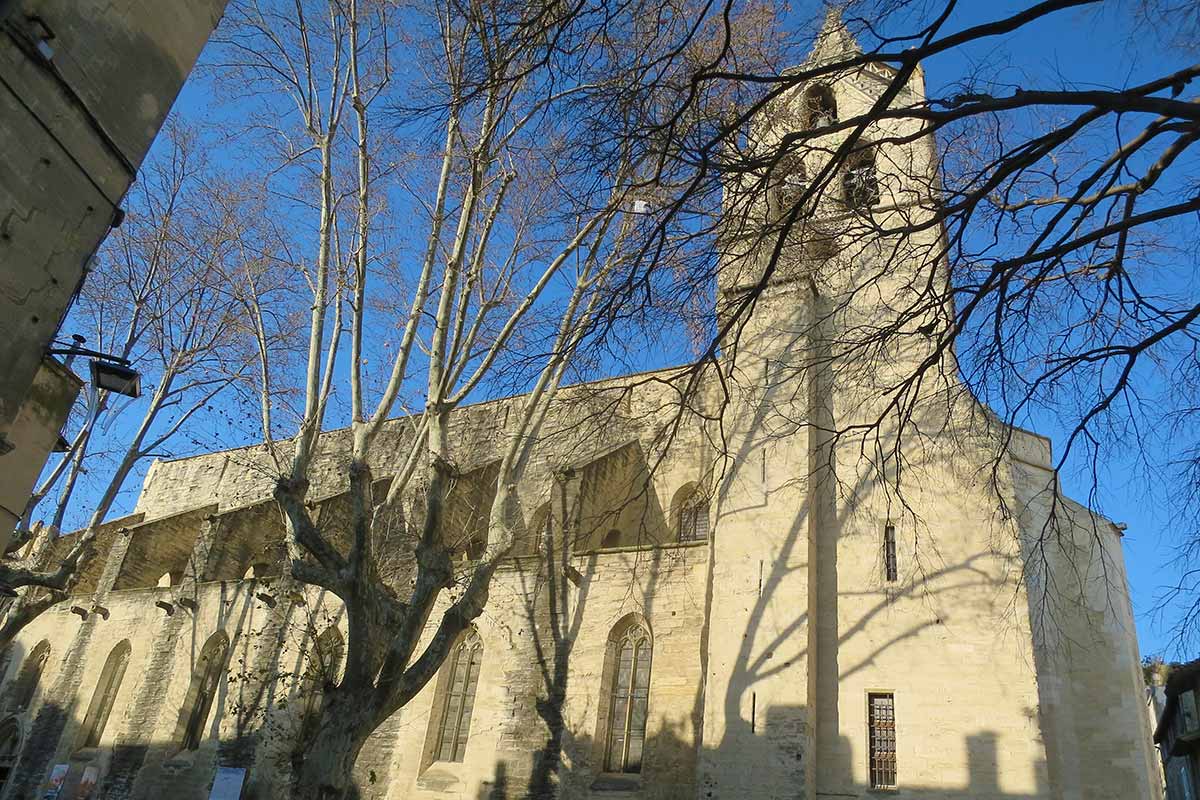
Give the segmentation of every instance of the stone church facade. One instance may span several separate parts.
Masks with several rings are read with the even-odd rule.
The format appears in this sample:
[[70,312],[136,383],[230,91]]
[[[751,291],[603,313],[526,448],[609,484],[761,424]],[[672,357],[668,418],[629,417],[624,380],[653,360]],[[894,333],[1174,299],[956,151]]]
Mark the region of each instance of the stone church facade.
[[[830,434],[878,415],[890,366],[928,355],[928,340],[915,335],[868,368],[808,356],[837,346],[839,328],[888,313],[887,287],[905,293],[904,275],[885,276],[873,298],[854,298],[848,286],[886,242],[838,243],[815,270],[786,252],[740,336],[723,349],[724,377],[683,396],[679,370],[663,370],[565,389],[519,490],[525,535],[494,581],[487,608],[428,687],[373,735],[358,762],[359,793],[369,798],[806,798],[1121,800],[1158,796],[1118,528],[1057,491],[1048,439],[997,425],[950,377],[912,412],[918,428],[938,435],[862,456],[861,442]],[[71,596],[25,629],[0,666],[0,797],[208,798],[239,784],[245,798],[286,797],[295,741],[305,733],[324,673],[337,668],[344,627],[337,601],[280,574],[283,538],[266,450],[258,446],[153,464],[133,514],[105,525],[98,550]],[[783,100],[765,113],[757,134],[769,146],[798,116],[856,114],[878,96],[887,76],[863,70]],[[463,497],[487,491],[488,472],[518,396],[457,411],[453,438]],[[921,209],[888,166],[933,171],[929,142],[879,130],[868,201],[877,219]],[[312,487],[325,512],[336,515],[344,473],[345,434],[332,431],[322,442]],[[735,300],[762,272],[753,236],[732,245],[718,285],[718,303]],[[408,433],[400,419],[371,458],[377,476],[395,469]],[[834,21],[818,40],[814,60],[854,45]],[[405,561],[395,554],[383,571],[403,586]],[[745,216],[771,214],[768,196]],[[67,540],[42,543],[50,560]],[[922,92],[919,72],[905,92]]]

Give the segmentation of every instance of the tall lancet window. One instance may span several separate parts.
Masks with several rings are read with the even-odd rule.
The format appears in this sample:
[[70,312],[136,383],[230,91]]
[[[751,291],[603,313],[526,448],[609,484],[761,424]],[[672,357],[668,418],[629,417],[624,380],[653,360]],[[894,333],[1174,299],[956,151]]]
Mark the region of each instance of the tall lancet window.
[[450,672],[447,679],[445,699],[441,714],[436,760],[448,762],[462,762],[464,758],[478,682],[482,656],[482,644],[477,632],[471,629],[454,648],[448,661]]
[[648,713],[648,700],[652,654],[651,638],[648,630],[635,620],[613,630],[614,665],[611,688],[605,769],[610,772],[637,773],[641,771]]
[[11,710],[24,710],[30,706],[39,684],[50,653],[50,643],[46,640],[42,640],[34,648],[24,662],[15,680],[8,690],[5,705]]
[[114,647],[110,653],[102,670],[83,723],[78,740],[80,748],[93,748],[99,745],[127,667],[131,650],[129,640],[124,640]]
[[[777,223],[784,221],[804,197],[808,184],[804,163],[797,153],[788,153],[779,158],[771,172],[767,197],[770,222]],[[801,216],[808,216],[802,209]]]
[[339,679],[344,652],[344,641],[337,627],[330,626],[313,640],[307,667],[299,689],[302,700],[299,725],[299,738],[301,742],[307,742],[316,736],[319,726],[327,688],[336,686]]
[[223,632],[218,632],[210,637],[202,649],[195,668],[177,727],[176,737],[182,749],[197,750],[203,738],[204,730],[221,682],[221,678],[225,671],[229,640]]

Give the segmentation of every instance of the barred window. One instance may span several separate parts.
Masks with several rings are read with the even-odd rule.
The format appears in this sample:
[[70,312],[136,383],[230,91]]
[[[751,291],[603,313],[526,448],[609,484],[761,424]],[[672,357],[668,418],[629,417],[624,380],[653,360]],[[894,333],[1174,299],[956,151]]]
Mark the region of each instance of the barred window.
[[114,646],[106,661],[90,703],[81,729],[78,747],[83,748],[91,748],[98,747],[124,676],[131,652],[131,647],[127,639]]
[[887,582],[895,582],[898,578],[898,570],[895,529],[891,524],[885,526],[884,533],[883,551],[885,578]]
[[445,700],[441,713],[436,760],[448,762],[462,762],[464,758],[478,681],[482,654],[482,644],[477,632],[472,630],[467,632],[452,652],[449,660],[450,672],[447,679]]
[[868,695],[869,757],[869,767],[871,788],[895,788],[897,783],[896,734],[894,703],[894,696],[890,693],[872,693]]
[[707,501],[700,493],[696,491],[681,508],[679,521],[678,538],[680,542],[701,541],[706,540],[709,535],[709,505]]
[[647,629],[636,623],[631,625],[615,640],[615,667],[613,671],[605,768],[610,772],[637,773],[641,772],[648,710],[648,692],[651,664],[651,639]]

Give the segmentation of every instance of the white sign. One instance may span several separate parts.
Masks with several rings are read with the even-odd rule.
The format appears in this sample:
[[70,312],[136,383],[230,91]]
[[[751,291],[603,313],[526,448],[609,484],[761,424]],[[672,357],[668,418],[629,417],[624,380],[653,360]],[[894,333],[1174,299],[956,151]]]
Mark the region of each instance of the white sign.
[[56,800],[60,796],[65,779],[69,768],[69,764],[57,764],[53,768],[50,774],[47,788],[43,795],[43,800]]

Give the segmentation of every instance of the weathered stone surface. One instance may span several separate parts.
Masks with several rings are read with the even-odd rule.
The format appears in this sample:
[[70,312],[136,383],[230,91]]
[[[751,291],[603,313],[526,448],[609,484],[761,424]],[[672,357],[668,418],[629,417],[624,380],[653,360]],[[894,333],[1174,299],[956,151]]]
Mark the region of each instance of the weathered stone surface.
[[[897,442],[881,388],[930,350],[924,338],[905,339],[869,364],[810,357],[828,351],[837,332],[880,320],[879,297],[907,292],[904,275],[884,275],[872,296],[855,297],[855,280],[883,244],[847,242],[818,272],[790,262],[766,290],[739,341],[727,343],[722,381],[711,381],[682,409],[670,370],[570,388],[549,418],[517,492],[525,529],[519,553],[499,570],[476,628],[483,646],[480,676],[463,759],[450,763],[436,760],[448,670],[378,730],[357,764],[360,795],[383,800],[451,798],[728,798],[848,798],[869,796],[867,695],[890,692],[896,711],[897,797],[927,800],[1126,800],[1151,797],[1153,763],[1118,531],[1112,524],[1061,496],[1053,479],[1050,443],[1030,432],[1003,430],[958,384],[949,363],[906,421],[923,434]],[[313,589],[293,590],[275,571],[283,531],[271,500],[271,459],[261,446],[155,464],[126,529],[107,533],[104,565],[77,596],[35,622],[19,638],[19,654],[48,639],[52,647],[14,781],[30,794],[40,792],[52,763],[99,765],[105,798],[206,798],[218,765],[247,768],[247,798],[286,798],[309,630],[344,624],[337,601]],[[640,774],[605,773],[615,665],[614,629],[634,621],[652,638],[645,748]],[[452,460],[463,476],[486,474],[522,400],[514,397],[462,409],[454,417]],[[74,738],[107,654],[124,638],[134,650],[98,752],[78,752]],[[206,641],[223,633],[230,653],[198,749],[182,749],[183,708]],[[324,436],[312,478],[312,493],[335,515],[346,483],[346,433]],[[710,492],[710,536],[699,542],[679,542],[680,508],[696,484]],[[405,425],[396,421],[371,459],[374,474],[384,479],[401,463]],[[873,80],[858,74],[835,86],[841,108],[870,101]],[[385,548],[384,577],[402,588],[410,570],[403,541]],[[881,418],[873,448],[829,432]],[[927,148],[913,146],[882,161],[932,169]],[[889,581],[884,570],[883,536],[895,530],[897,575]],[[722,273],[723,294],[743,284],[746,260]],[[69,607],[106,608],[81,620]]]

